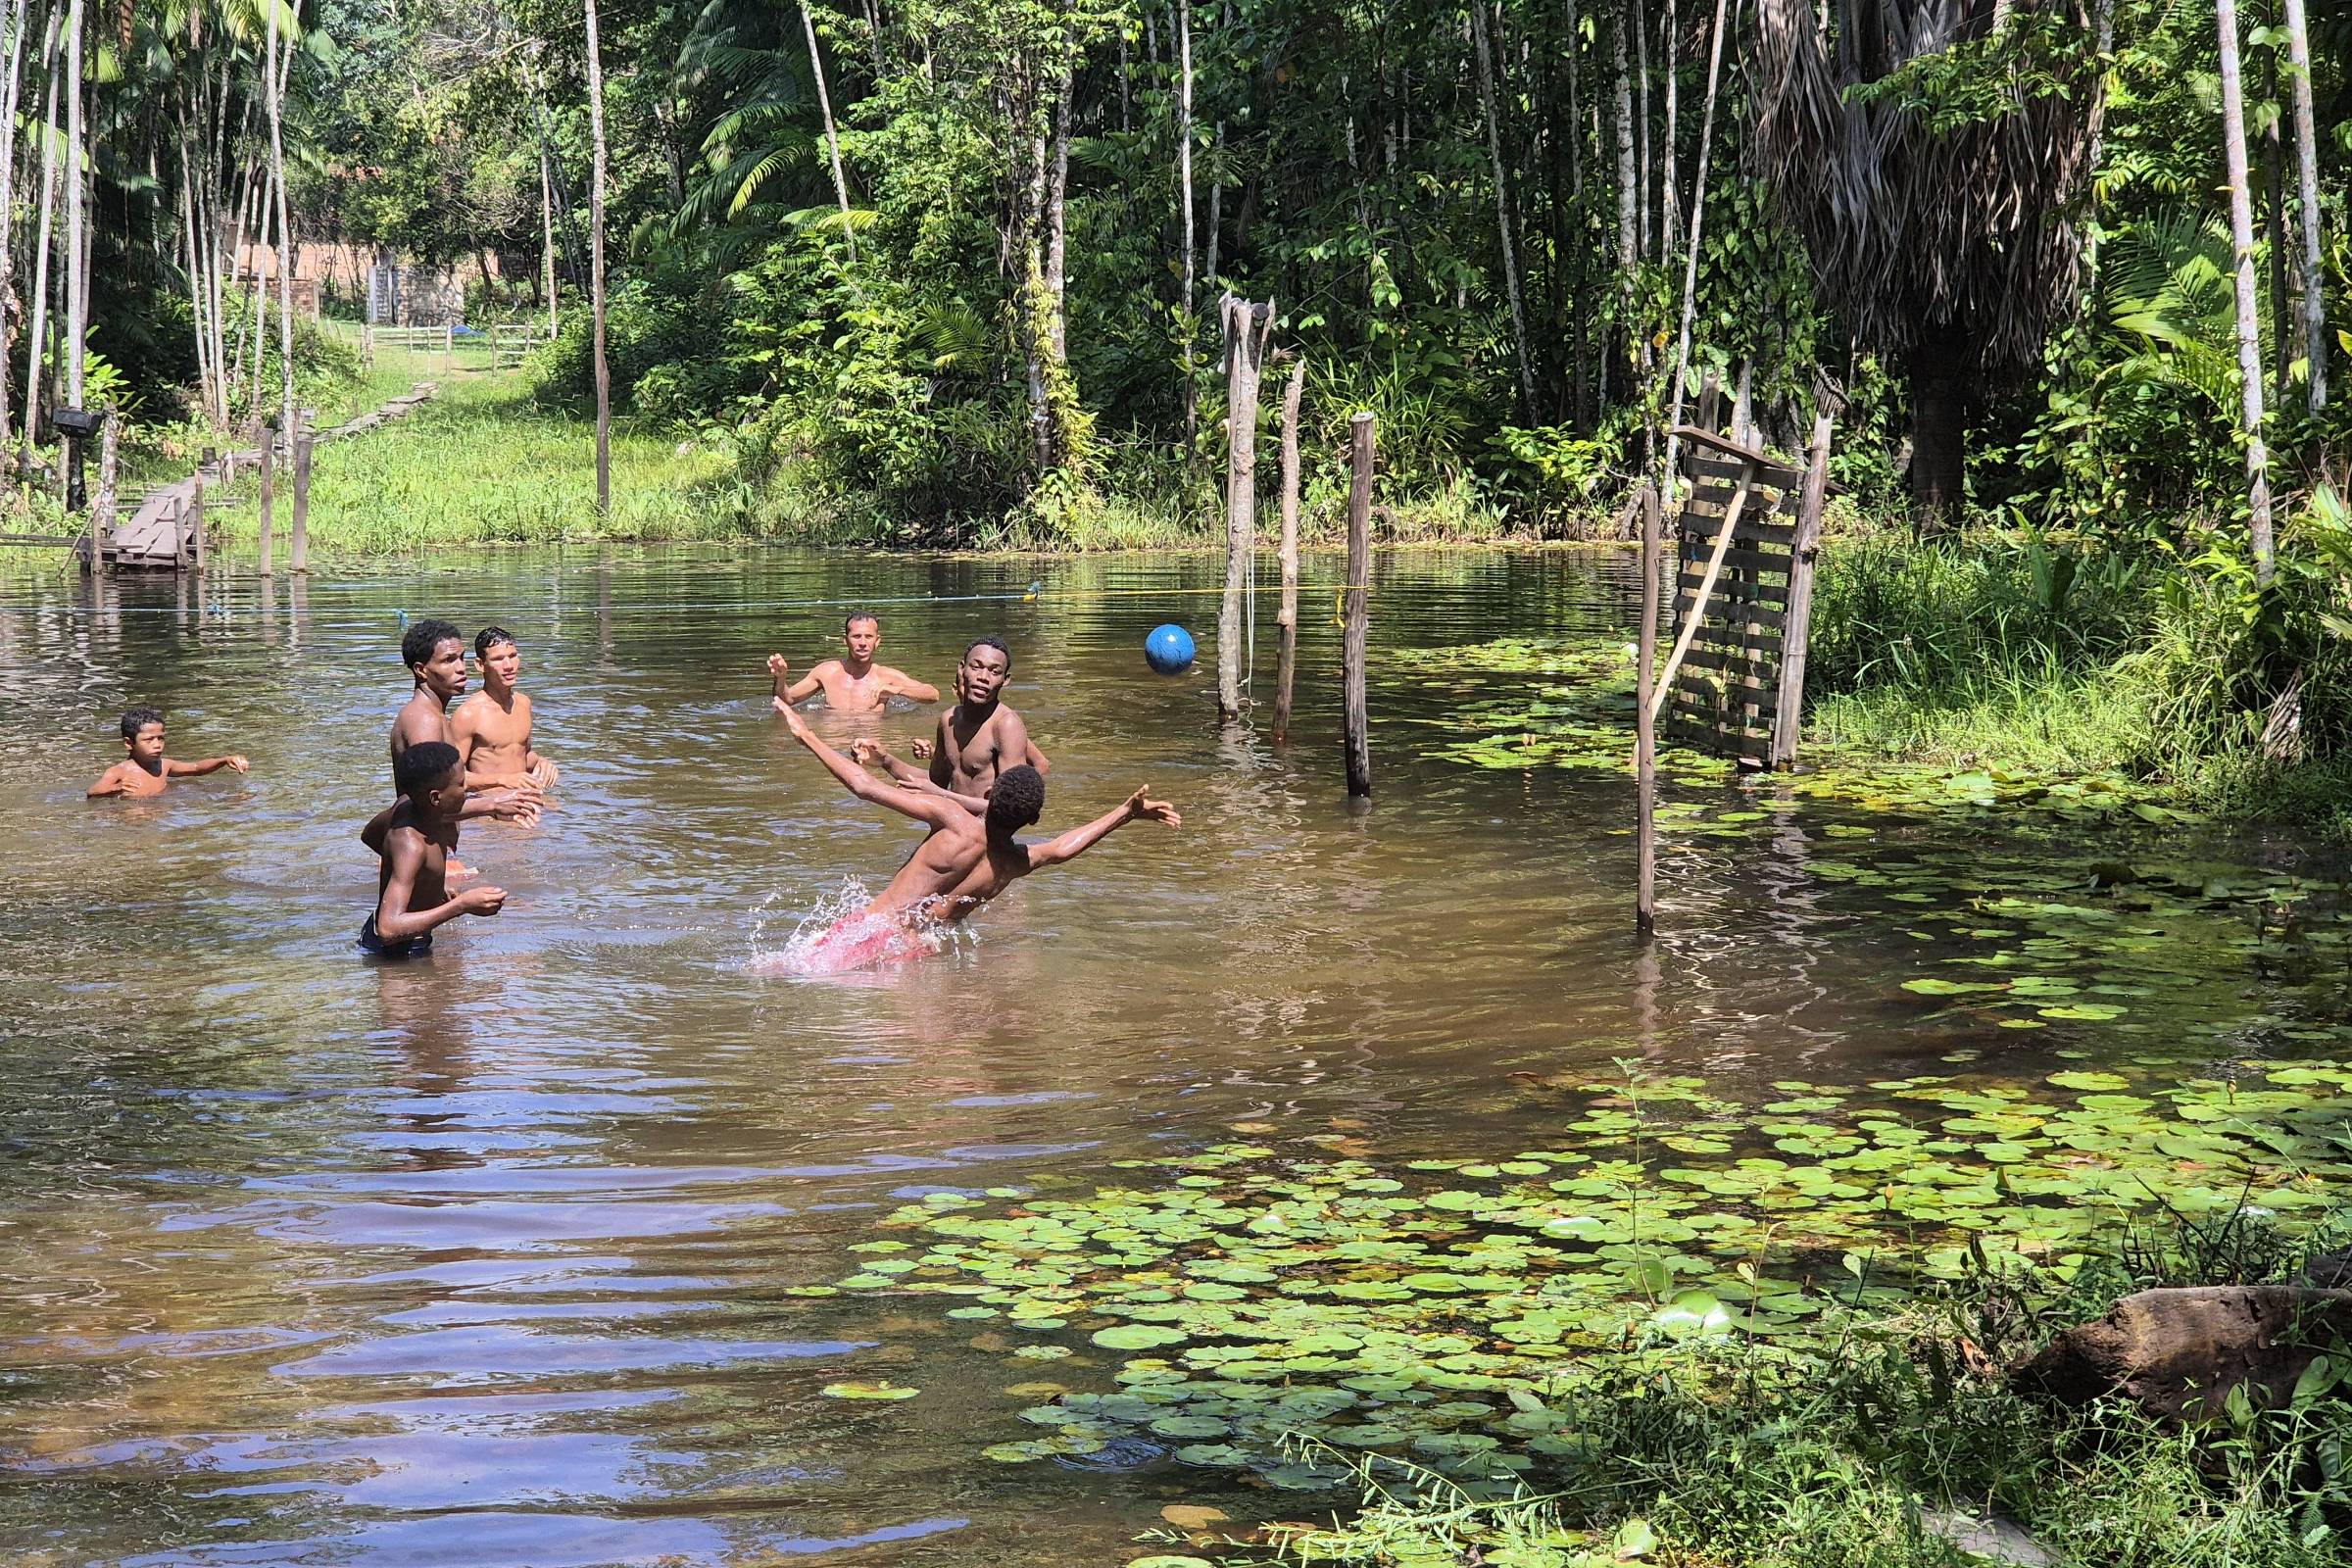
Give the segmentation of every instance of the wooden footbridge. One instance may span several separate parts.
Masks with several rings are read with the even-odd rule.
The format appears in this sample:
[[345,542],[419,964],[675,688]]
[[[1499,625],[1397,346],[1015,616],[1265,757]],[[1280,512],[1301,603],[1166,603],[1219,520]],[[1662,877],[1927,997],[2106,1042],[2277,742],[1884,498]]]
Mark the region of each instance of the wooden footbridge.
[[[223,453],[203,463],[186,478],[149,490],[138,502],[127,518],[97,532],[97,563],[110,569],[181,570],[205,563],[204,498],[207,491],[231,480],[238,469],[262,470],[266,457],[274,456],[278,443],[275,431],[270,432],[265,445]],[[304,567],[308,444],[350,437],[405,416],[435,395],[436,382],[416,382],[411,391],[346,423],[295,438],[297,480],[293,544],[295,569]],[[88,537],[38,540],[90,549]]]

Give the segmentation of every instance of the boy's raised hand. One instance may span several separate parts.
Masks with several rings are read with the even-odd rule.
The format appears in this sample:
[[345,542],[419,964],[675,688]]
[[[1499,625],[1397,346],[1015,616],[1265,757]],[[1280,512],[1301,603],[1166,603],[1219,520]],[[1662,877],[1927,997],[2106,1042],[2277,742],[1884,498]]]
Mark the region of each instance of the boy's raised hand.
[[1127,812],[1130,820],[1152,820],[1171,827],[1180,827],[1182,820],[1181,813],[1172,804],[1148,798],[1148,786],[1138,788],[1127,801]]

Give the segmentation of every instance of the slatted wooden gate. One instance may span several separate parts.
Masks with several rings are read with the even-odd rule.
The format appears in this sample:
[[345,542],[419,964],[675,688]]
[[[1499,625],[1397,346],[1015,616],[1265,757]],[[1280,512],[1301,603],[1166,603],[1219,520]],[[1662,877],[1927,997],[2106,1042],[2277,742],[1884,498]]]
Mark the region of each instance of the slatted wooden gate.
[[1801,702],[1804,656],[1827,452],[1826,431],[1817,436],[1808,472],[1700,427],[1683,426],[1676,432],[1682,442],[1686,499],[1675,524],[1676,559],[1674,618],[1680,662],[1669,661],[1669,689],[1662,696],[1667,738],[1761,769],[1793,764]]

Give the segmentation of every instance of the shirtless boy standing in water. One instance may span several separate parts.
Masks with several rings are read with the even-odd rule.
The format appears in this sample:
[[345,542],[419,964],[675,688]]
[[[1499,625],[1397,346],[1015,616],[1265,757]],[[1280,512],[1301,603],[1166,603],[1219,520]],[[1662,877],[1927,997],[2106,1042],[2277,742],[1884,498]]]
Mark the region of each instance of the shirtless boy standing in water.
[[452,896],[447,887],[466,793],[465,769],[455,747],[427,739],[405,749],[393,771],[403,799],[363,830],[363,841],[379,856],[379,901],[358,937],[361,948],[380,957],[400,959],[429,955],[434,928],[465,914],[496,915],[503,906],[507,895],[498,887],[476,887]]
[[779,702],[789,729],[855,795],[927,824],[931,830],[878,898],[823,935],[807,956],[815,967],[832,971],[918,956],[928,949],[913,926],[919,919],[954,924],[1031,872],[1074,859],[1125,822],[1147,818],[1175,828],[1182,823],[1178,809],[1138,788],[1123,804],[1090,823],[1042,844],[1021,844],[1014,835],[1039,819],[1045,800],[1044,777],[1027,764],[1010,767],[993,781],[994,790],[977,815],[960,799],[940,788],[884,783],[815,736],[795,710]]
[[770,655],[768,664],[777,699],[788,706],[802,702],[821,689],[831,710],[856,714],[883,710],[889,697],[898,696],[921,703],[936,703],[941,695],[934,686],[915,680],[899,669],[874,662],[882,639],[878,617],[863,612],[851,613],[844,621],[846,658],[822,661],[799,680],[786,684],[790,666],[781,655]]
[[[397,782],[400,759],[411,746],[428,741],[457,746],[460,742],[447,714],[449,701],[464,694],[466,683],[464,637],[456,624],[435,617],[416,622],[404,633],[401,651],[416,683],[413,695],[396,715],[388,743],[397,792],[404,793]],[[461,813],[465,817],[494,816],[530,822],[538,816],[538,786],[526,780],[518,784],[469,796]]]
[[469,790],[533,787],[543,791],[556,785],[557,766],[532,750],[532,699],[516,690],[520,654],[512,633],[493,625],[476,634],[474,646],[485,689],[462,701],[450,717],[450,727],[465,763]]
[[[1012,667],[1010,652],[1001,639],[988,635],[969,645],[956,674],[956,704],[939,718],[935,740],[915,743],[912,749],[917,760],[928,760],[928,781],[943,790],[973,799],[989,797],[1001,772],[1023,764],[1042,774],[1050,771],[1050,762],[1031,740],[1020,716],[998,699]],[[901,784],[915,784],[927,776],[869,742],[874,759]]]

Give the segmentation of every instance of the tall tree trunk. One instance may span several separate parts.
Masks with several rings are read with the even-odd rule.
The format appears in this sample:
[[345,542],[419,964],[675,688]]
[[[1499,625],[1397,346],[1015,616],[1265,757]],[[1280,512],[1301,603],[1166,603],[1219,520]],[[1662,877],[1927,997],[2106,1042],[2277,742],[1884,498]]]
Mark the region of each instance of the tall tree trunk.
[[826,80],[811,13],[806,0],[802,0],[800,8],[805,29],[810,64],[829,154],[848,257],[853,266],[857,261],[857,251],[851,223],[851,207],[835,120],[830,105]]
[[1046,199],[1045,281],[1051,310],[1049,336],[1050,358],[1055,367],[1067,368],[1066,261],[1066,203],[1076,63],[1065,48],[1055,102],[1051,168]]
[[1485,0],[1471,0],[1472,42],[1495,190],[1495,207],[1508,306],[1512,321],[1522,417],[1533,423],[1535,404],[1532,357],[1523,285],[1519,270],[1515,234],[1516,223],[1501,152],[1494,66],[1490,51],[1491,32]]
[[1680,200],[1678,180],[1679,22],[1677,0],[1665,0],[1661,51],[1664,79],[1664,133],[1660,151],[1660,172],[1661,254],[1671,257],[1679,247]]
[[547,150],[543,142],[540,149],[543,207],[543,256],[542,272],[545,304],[551,340],[558,334],[559,326],[555,227],[552,176]]
[[592,150],[590,265],[593,318],[593,361],[596,403],[595,452],[598,512],[609,515],[611,505],[611,389],[607,343],[606,229],[608,158],[597,0],[584,0]]
[[57,180],[58,99],[62,67],[58,58],[59,19],[53,11],[46,32],[42,61],[49,76],[42,144],[42,180],[39,218],[34,248],[35,260],[30,327],[26,340],[24,425],[24,466],[29,471],[34,460],[34,450],[39,428],[39,392],[46,334],[54,205]]
[[1651,179],[1650,102],[1651,80],[1645,17],[1640,0],[1627,0],[1628,14],[1626,24],[1632,29],[1636,50],[1636,126],[1638,153],[1637,188],[1637,225],[1640,252],[1644,259],[1654,256],[1650,205],[1654,189]]
[[85,229],[83,32],[84,17],[82,0],[69,0],[66,43],[66,80],[68,89],[66,173],[65,340],[64,345],[66,394],[70,406],[79,409],[83,395],[87,324],[87,282]]
[[5,468],[10,414],[4,366],[10,344],[5,322],[13,286],[17,122],[22,79],[24,35],[31,22],[28,0],[10,0],[6,13],[9,31],[8,75],[0,102],[0,470]]
[[1178,168],[1183,240],[1180,328],[1183,335],[1184,410],[1188,463],[1198,445],[1198,391],[1193,350],[1197,336],[1194,321],[1196,236],[1192,148],[1194,84],[1189,15],[1192,0],[1175,0],[1179,64],[1178,123]]
[[[282,133],[283,104],[290,76],[293,53],[291,36],[281,39],[278,26],[279,7],[269,7],[268,47],[271,181],[275,191],[278,239],[277,268],[279,278],[279,334],[281,384],[279,428],[285,435],[289,458],[296,420],[293,346],[293,272],[295,249],[291,231]],[[289,11],[298,26],[300,0],[293,0]],[[274,466],[274,446],[264,456]],[[281,70],[279,55],[282,41],[284,58]]]
[[2328,350],[2325,315],[2322,232],[2323,213],[2319,188],[2311,64],[2305,15],[2305,0],[2284,0],[2284,21],[2288,43],[2301,222],[2303,290],[2300,304],[2307,361],[2307,408],[2316,416],[2327,404]]
[[[2263,134],[2266,192],[2266,237],[2270,260],[2271,318],[2274,334],[2274,407],[2283,409],[2289,397],[2296,335],[2290,324],[2288,298],[2287,228],[2280,114],[2273,114]],[[2279,102],[2278,62],[2280,51],[2275,45],[2265,50],[2267,74],[2266,94],[2275,105]]]
[[[1636,317],[1636,274],[1641,261],[1639,217],[1640,195],[1636,156],[1633,97],[1623,18],[1613,30],[1615,85],[1618,218],[1619,327],[1629,363],[1637,357],[1641,328]],[[1600,400],[1604,414],[1608,403],[1605,378]]]
[[1725,26],[1725,0],[1716,0],[1706,92],[1694,173],[1677,353],[1671,389],[1663,496],[1671,504],[1677,494],[1677,438],[1673,432],[1681,423],[1694,317],[1696,273],[1703,231],[1704,206]]
[[2267,586],[2275,570],[2271,502],[2267,476],[2267,453],[2262,434],[2263,397],[2253,255],[2252,217],[2235,0],[2216,0],[2224,141],[2230,203],[2237,354],[2241,379],[2241,429],[2245,441],[2250,521],[2250,548],[2259,584]]
[[1958,521],[1965,500],[1965,430],[1971,382],[1965,365],[1969,346],[1965,335],[1946,322],[1922,323],[1910,353],[1907,367],[1913,417],[1912,487],[1914,535],[1925,537]]

